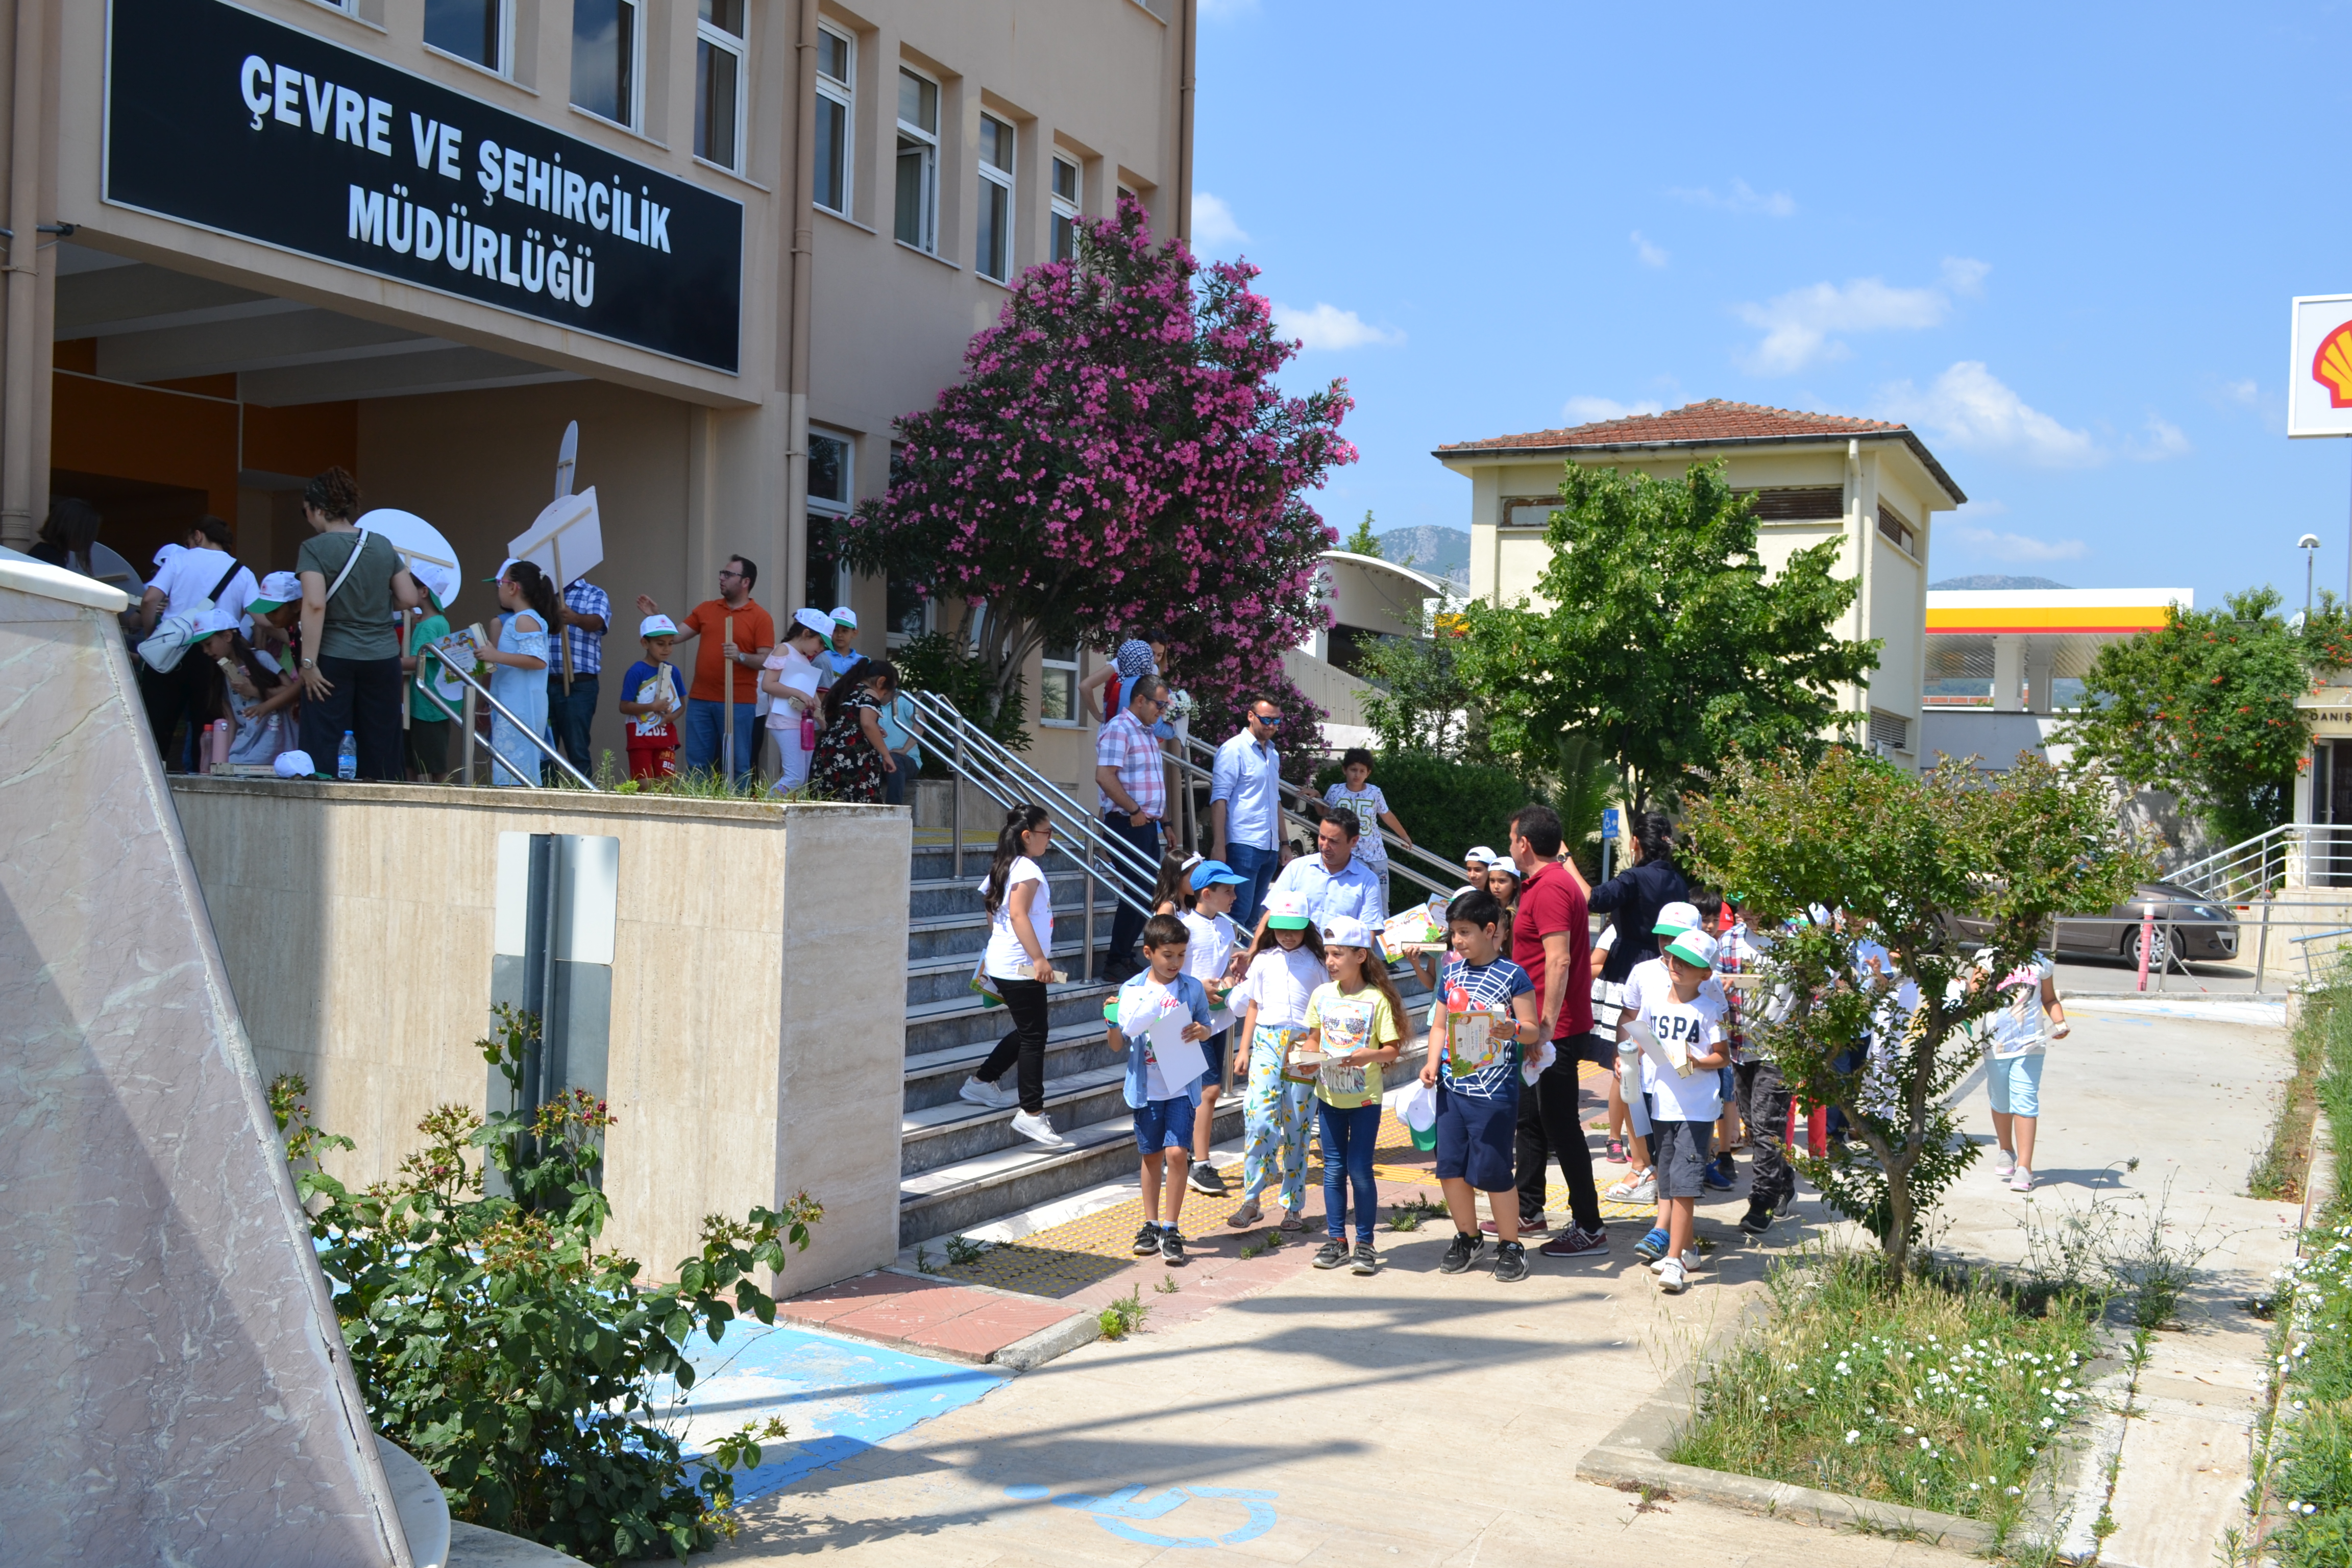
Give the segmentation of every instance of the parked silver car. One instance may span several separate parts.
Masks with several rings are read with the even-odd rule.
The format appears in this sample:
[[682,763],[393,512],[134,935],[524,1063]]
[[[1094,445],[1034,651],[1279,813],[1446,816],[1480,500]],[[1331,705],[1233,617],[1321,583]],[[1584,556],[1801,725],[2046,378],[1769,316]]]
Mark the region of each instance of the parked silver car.
[[[2132,897],[2103,917],[2068,917],[2057,921],[2053,947],[2060,954],[2120,957],[2138,963],[2148,914],[2153,913],[2152,931],[2148,931],[2147,961],[2153,969],[2174,958],[2183,961],[2232,961],[2238,955],[2239,931],[2232,909],[2177,886],[2161,882],[2138,883]],[[1980,942],[1989,931],[1989,922],[1969,914],[1954,914],[1948,921],[1958,941],[1970,944]]]

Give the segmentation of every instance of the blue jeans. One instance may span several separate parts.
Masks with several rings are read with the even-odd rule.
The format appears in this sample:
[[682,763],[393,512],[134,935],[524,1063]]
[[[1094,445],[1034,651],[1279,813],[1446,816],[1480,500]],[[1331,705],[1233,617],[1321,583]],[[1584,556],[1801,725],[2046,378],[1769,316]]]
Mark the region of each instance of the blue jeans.
[[1318,1099],[1316,1103],[1320,1132],[1324,1170],[1324,1195],[1327,1230],[1331,1238],[1343,1239],[1350,1186],[1353,1190],[1357,1242],[1370,1245],[1378,1206],[1377,1183],[1373,1171],[1373,1159],[1382,1105],[1376,1099],[1353,1109],[1337,1109]]
[[1227,862],[1235,873],[1249,879],[1245,885],[1235,889],[1236,897],[1231,918],[1244,932],[1255,930],[1272,881],[1279,869],[1279,851],[1231,843],[1227,847]]
[[[598,700],[599,681],[595,674],[574,675],[568,696],[559,669],[551,674],[549,684],[549,727],[556,748],[584,774],[593,777],[594,770],[590,743],[590,730]],[[551,764],[547,771],[560,774]]]
[[[688,700],[686,705],[683,768],[687,771],[716,771],[721,766],[725,704],[720,701]],[[734,703],[735,748],[733,782],[739,784],[751,775],[757,763],[758,718],[753,702]]]

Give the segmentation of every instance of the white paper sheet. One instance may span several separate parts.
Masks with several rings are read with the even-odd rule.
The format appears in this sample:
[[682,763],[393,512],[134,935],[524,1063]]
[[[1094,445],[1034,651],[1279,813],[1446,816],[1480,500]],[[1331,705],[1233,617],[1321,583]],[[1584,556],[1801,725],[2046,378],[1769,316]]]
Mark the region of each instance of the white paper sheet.
[[1659,1040],[1646,1018],[1640,1018],[1629,1025],[1629,1033],[1640,1048],[1663,1072],[1670,1071],[1678,1078],[1688,1078],[1693,1070],[1685,1053]]
[[1207,1059],[1199,1042],[1182,1038],[1182,1031],[1194,1022],[1189,1011],[1180,1006],[1168,1008],[1148,1027],[1146,1037],[1164,1083],[1172,1094],[1200,1079],[1207,1070]]

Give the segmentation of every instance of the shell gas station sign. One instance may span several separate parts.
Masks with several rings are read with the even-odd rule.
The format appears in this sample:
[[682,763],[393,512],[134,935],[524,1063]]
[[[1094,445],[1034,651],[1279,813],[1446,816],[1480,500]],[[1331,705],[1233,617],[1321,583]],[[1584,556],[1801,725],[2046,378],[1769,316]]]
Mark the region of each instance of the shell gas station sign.
[[2288,433],[2290,437],[2352,437],[2352,295],[2298,297],[2292,300],[2291,357],[2288,378],[2289,394]]

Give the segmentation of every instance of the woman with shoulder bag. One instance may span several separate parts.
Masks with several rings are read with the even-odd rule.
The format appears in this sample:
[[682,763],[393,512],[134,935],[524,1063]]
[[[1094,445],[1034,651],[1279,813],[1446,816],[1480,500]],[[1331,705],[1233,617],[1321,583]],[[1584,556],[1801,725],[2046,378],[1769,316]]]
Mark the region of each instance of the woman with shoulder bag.
[[355,738],[358,779],[397,782],[405,778],[401,714],[404,688],[402,649],[394,611],[421,607],[425,598],[391,542],[356,528],[359,489],[352,475],[338,466],[313,478],[304,489],[303,513],[314,534],[298,552],[298,573],[302,587],[300,678],[305,695],[299,721],[300,746],[331,779],[342,735],[348,730]]

